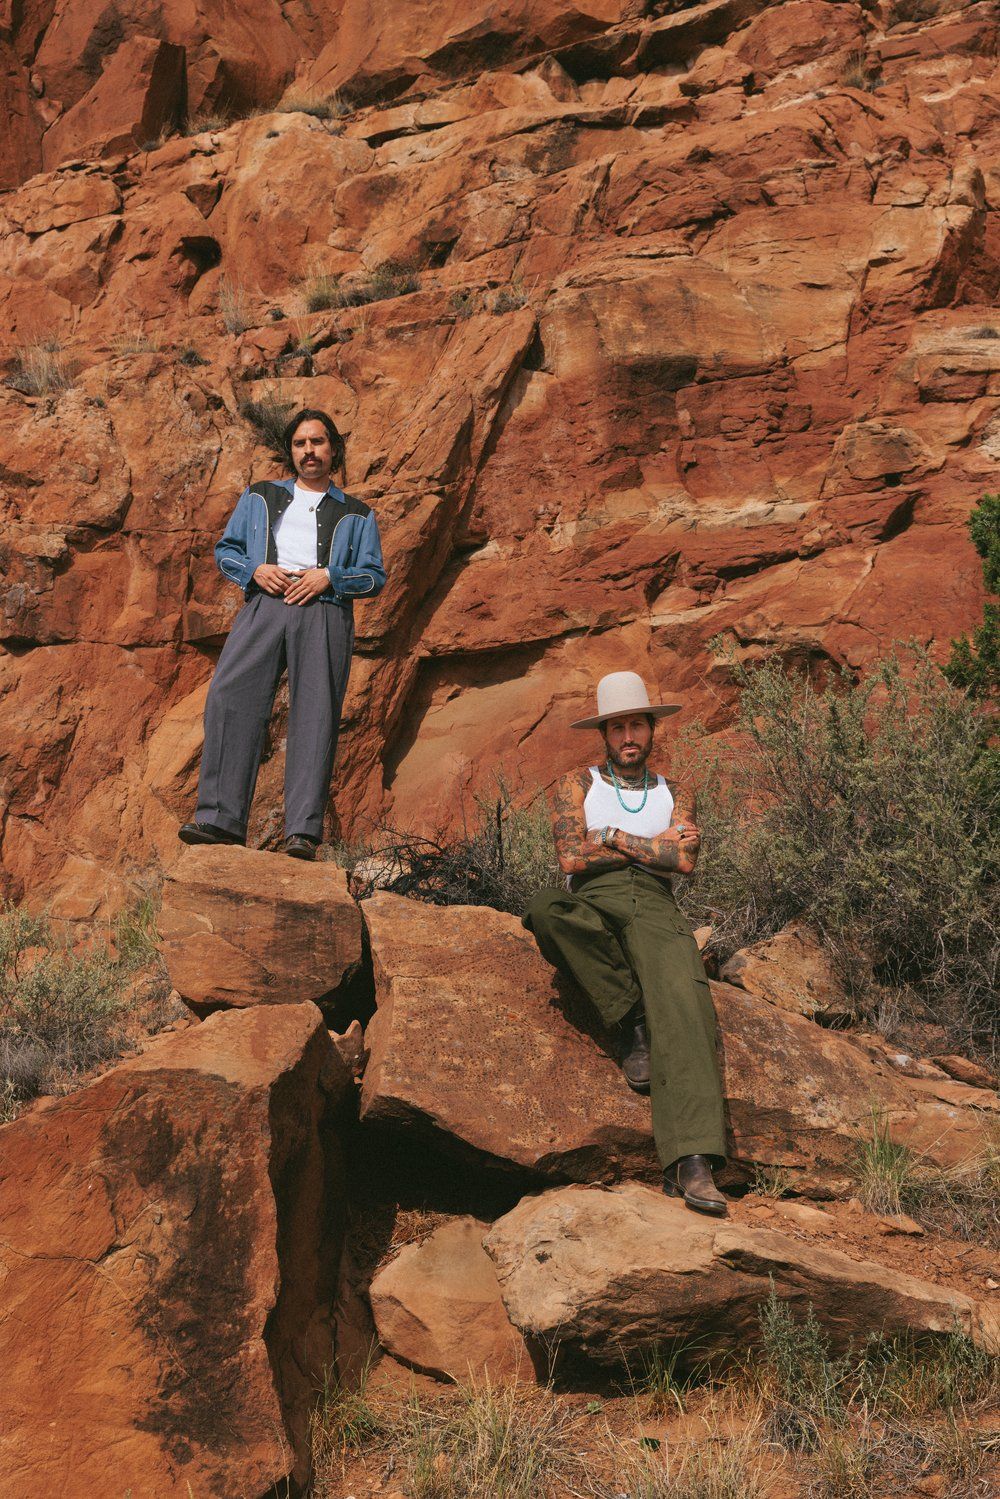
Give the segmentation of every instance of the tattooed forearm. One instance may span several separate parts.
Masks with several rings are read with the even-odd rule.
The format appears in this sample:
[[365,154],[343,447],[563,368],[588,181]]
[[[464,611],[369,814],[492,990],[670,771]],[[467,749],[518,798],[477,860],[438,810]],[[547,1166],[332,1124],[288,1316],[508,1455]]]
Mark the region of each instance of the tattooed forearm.
[[626,867],[631,861],[625,853],[610,846],[593,842],[586,829],[584,803],[589,777],[576,775],[563,777],[557,784],[552,795],[552,828],[559,865],[564,874],[578,874]]
[[663,870],[682,873],[683,854],[676,836],[669,840],[666,834],[651,838],[646,838],[617,830],[613,836],[613,846],[633,860]]
[[658,870],[690,875],[695,869],[700,841],[700,835],[695,822],[696,800],[694,792],[687,787],[674,787],[674,807],[670,825],[664,833],[651,838],[646,838],[616,830],[612,840],[613,847],[627,854],[630,860]]

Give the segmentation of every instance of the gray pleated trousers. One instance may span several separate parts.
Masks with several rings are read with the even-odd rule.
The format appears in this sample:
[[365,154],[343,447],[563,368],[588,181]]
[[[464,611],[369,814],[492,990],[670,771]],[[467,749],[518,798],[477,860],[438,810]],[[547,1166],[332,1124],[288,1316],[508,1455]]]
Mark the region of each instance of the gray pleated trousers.
[[288,667],[289,705],[285,770],[285,833],[321,838],[339,730],[341,709],[350,670],[354,634],[351,610],[317,600],[298,607],[261,592],[254,595],[239,612],[221,654],[209,689],[204,718],[205,737],[201,763],[196,819],[245,837],[265,736],[281,674]]

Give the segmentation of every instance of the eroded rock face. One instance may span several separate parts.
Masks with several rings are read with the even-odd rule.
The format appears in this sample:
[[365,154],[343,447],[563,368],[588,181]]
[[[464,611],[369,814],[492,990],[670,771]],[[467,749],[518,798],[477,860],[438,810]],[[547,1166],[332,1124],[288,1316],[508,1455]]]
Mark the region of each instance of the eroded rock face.
[[[518,1169],[539,1178],[584,1181],[658,1177],[647,1102],[630,1092],[612,1055],[613,1040],[595,1026],[582,996],[558,979],[516,917],[477,907],[436,908],[382,892],[363,903],[375,971],[377,1009],[364,1038],[371,1052],[362,1086],[362,1119],[418,1133],[460,1156],[503,1170]],[[781,1167],[800,1189],[836,1195],[849,1191],[860,1140],[873,1129],[874,1111],[895,1137],[941,1164],[954,1164],[982,1151],[996,1114],[996,1095],[960,1084],[903,1078],[851,1040],[727,984],[713,984],[732,1167],[743,1177],[756,1166]]]
[[512,1327],[503,1304],[493,1264],[481,1243],[487,1226],[471,1218],[460,1218],[439,1227],[420,1243],[407,1246],[373,1278],[370,1289],[371,1306],[380,1342],[393,1357],[420,1371],[451,1379],[534,1380],[532,1361],[522,1336]]
[[837,1346],[863,1341],[871,1333],[947,1334],[957,1326],[987,1348],[1000,1348],[1000,1324],[993,1313],[964,1294],[775,1231],[704,1218],[642,1185],[628,1184],[613,1188],[569,1187],[527,1198],[490,1228],[483,1242],[495,1265],[508,1314],[527,1339],[553,1352],[609,1367],[671,1341],[697,1343],[699,1357],[730,1355],[759,1338],[759,1309],[771,1292],[803,1316],[810,1306]]
[[[581,747],[567,738],[602,673],[627,663],[718,731],[731,720],[734,688],[708,643],[721,634],[748,660],[767,654],[860,672],[896,638],[915,636],[940,652],[981,614],[980,566],[963,524],[1000,458],[1000,285],[996,6],[981,0],[906,24],[867,4],[717,0],[664,14],[631,2],[380,6],[365,0],[178,7],[171,0],[114,10],[64,1],[15,9],[1,44],[0,164],[13,188],[0,202],[0,313],[8,340],[0,390],[0,676],[3,894],[47,900],[72,881],[101,916],[121,900],[104,873],[167,860],[196,784],[205,683],[240,596],[217,575],[210,551],[241,488],[276,469],[237,410],[250,399],[328,407],[348,436],[348,485],[376,507],[392,580],[377,603],[362,606],[329,830],[352,838],[383,819],[427,831],[460,824],[500,767],[514,786],[547,785]],[[149,145],[140,72],[112,89],[117,58],[183,48],[188,110],[237,108],[340,89],[338,118],[279,111]],[[363,307],[307,311],[316,276],[359,280],[390,259],[415,265],[419,289]],[[283,717],[280,703],[251,836],[270,828],[281,796]],[[80,163],[85,136],[113,154]],[[112,132],[105,106],[131,101]]]
[[161,952],[173,987],[191,1004],[239,1006],[317,1001],[337,989],[361,961],[361,920],[358,907],[348,893],[345,871],[331,862],[303,863],[284,856],[229,846],[185,848],[167,875],[158,925]]
[[332,1117],[350,1085],[315,1007],[309,1004],[217,1015],[159,1044],[79,1091],[4,1128],[0,1160],[0,1211],[5,1225],[0,1246],[0,1349],[5,1375],[0,1392],[0,1449],[7,1485],[29,1491],[86,1495],[107,1492],[110,1454],[118,1491],[168,1496],[262,1494],[290,1473],[301,1482],[308,1472],[307,1423],[316,1385],[333,1354],[328,1308],[336,1276],[342,1210]]

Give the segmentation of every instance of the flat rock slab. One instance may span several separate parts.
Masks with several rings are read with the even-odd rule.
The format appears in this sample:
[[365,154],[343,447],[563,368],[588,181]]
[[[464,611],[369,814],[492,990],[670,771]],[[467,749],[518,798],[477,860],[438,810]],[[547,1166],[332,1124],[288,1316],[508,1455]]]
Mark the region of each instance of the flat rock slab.
[[493,1263],[481,1244],[488,1225],[464,1216],[439,1227],[420,1243],[405,1246],[373,1279],[370,1289],[371,1307],[381,1344],[393,1357],[423,1373],[451,1379],[481,1378],[534,1380],[532,1360],[521,1334],[513,1328],[505,1310]]
[[629,1360],[674,1339],[697,1341],[699,1356],[737,1354],[759,1336],[759,1311],[773,1284],[776,1296],[803,1316],[810,1305],[838,1348],[873,1333],[947,1334],[957,1327],[987,1347],[1000,1350],[1000,1324],[995,1314],[958,1292],[770,1230],[702,1217],[647,1187],[632,1182],[611,1188],[572,1186],[526,1198],[492,1226],[483,1243],[494,1262],[508,1315],[530,1343],[605,1367]]
[[191,1004],[239,1006],[317,1001],[337,989],[360,963],[362,923],[358,907],[348,892],[345,870],[330,862],[311,863],[261,851],[222,846],[186,848],[166,876],[159,919],[160,947],[173,987]]
[[351,1086],[315,1006],[308,1004],[217,1014],[156,1045],[81,1090],[0,1130],[0,1462],[7,1492],[87,1499],[112,1492],[161,1499],[264,1494],[290,1474],[301,1483],[308,1473],[308,1415],[332,1349],[329,1320],[342,1220],[330,1117]]
[[[584,999],[558,980],[517,918],[483,907],[434,907],[382,892],[362,904],[371,939],[377,1009],[364,1038],[371,1051],[360,1098],[363,1119],[407,1128],[483,1165],[519,1168],[554,1181],[657,1177],[648,1101],[630,1092]],[[941,1164],[952,1164],[984,1148],[990,1116],[978,1090],[951,1083],[955,1095],[946,1102],[880,1064],[849,1039],[727,984],[713,984],[732,1160],[744,1177],[756,1165],[782,1168],[800,1188],[838,1195],[850,1190],[853,1163],[875,1108],[897,1137]]]

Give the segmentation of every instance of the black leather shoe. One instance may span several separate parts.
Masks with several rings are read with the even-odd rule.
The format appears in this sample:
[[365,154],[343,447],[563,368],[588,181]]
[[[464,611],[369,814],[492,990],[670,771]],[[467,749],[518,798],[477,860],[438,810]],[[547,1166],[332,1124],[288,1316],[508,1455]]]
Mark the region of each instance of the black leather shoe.
[[650,1048],[644,1013],[641,1006],[637,1006],[620,1023],[619,1031],[621,1048],[620,1063],[625,1080],[633,1091],[645,1094],[650,1090]]
[[285,839],[282,850],[288,856],[299,859],[310,861],[315,860],[318,845],[318,841],[311,838],[306,835],[293,835]]
[[680,1158],[664,1175],[664,1190],[668,1196],[681,1196],[686,1206],[695,1210],[720,1216],[727,1214],[728,1206],[725,1198],[715,1185],[709,1158],[703,1155],[691,1155]]
[[245,846],[245,838],[214,825],[206,823],[188,822],[181,826],[178,832],[179,839],[189,845],[232,845]]

